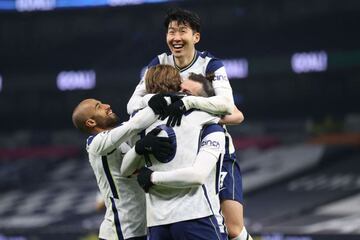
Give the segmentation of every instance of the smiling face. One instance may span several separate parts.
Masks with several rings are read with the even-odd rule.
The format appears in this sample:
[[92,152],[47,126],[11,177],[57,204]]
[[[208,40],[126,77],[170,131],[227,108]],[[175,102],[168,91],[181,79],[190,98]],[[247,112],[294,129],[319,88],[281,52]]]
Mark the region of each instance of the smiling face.
[[96,133],[113,128],[118,124],[119,120],[116,114],[112,112],[110,105],[102,103],[98,100],[94,99],[86,99],[79,104],[75,109],[73,113],[73,122],[76,127],[85,132],[92,133]]
[[118,119],[117,115],[113,112],[110,106],[111,105],[105,104],[97,100],[95,100],[91,102],[93,113],[92,119],[95,120],[96,124],[97,127],[103,129],[109,129],[115,127],[118,123]]
[[181,58],[192,59],[195,53],[195,45],[200,39],[200,33],[195,31],[190,28],[189,24],[176,21],[171,21],[168,26],[167,34],[166,38],[167,44],[170,50],[175,58]]

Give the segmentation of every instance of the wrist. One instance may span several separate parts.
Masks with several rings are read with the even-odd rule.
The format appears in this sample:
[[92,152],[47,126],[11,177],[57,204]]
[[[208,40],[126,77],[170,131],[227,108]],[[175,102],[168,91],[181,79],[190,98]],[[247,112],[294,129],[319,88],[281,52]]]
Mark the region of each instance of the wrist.
[[138,140],[135,145],[135,150],[136,154],[141,155],[143,155],[145,151],[141,143],[141,140]]
[[181,99],[183,102],[186,110],[192,109],[192,100],[193,96],[187,96]]

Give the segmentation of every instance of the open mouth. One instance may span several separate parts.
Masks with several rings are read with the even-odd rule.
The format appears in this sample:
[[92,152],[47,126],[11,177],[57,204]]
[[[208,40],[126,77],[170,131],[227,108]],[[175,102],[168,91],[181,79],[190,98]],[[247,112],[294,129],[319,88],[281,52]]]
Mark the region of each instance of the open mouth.
[[172,45],[175,50],[179,50],[183,48],[184,45],[182,44],[174,44]]

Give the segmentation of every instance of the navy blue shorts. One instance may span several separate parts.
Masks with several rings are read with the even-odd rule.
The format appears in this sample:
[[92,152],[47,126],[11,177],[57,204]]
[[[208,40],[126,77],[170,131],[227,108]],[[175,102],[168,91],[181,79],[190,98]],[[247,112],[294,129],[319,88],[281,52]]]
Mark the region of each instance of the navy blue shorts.
[[242,204],[243,204],[243,198],[242,177],[240,167],[236,160],[236,158],[235,154],[231,154],[231,155],[230,159],[224,159],[224,160],[221,172],[220,190],[219,195],[220,201],[225,200],[233,200],[237,201]]
[[207,217],[185,221],[164,225],[149,227],[149,240],[224,240],[223,236],[220,232],[218,224],[216,219],[213,215]]

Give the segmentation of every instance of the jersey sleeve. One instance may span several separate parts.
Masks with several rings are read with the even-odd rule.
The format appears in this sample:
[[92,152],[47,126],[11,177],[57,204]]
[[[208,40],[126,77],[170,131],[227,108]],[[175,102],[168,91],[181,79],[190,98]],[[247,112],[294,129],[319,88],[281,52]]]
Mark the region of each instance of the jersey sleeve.
[[174,170],[170,171],[156,171],[152,173],[151,179],[154,184],[168,187],[177,188],[185,188],[197,186],[204,184],[206,179],[216,165],[217,161],[220,161],[220,155],[223,155],[225,150],[225,136],[224,131],[218,124],[217,127],[208,130],[201,142],[201,146],[197,156],[194,162],[193,166]]
[[135,171],[145,165],[144,159],[142,155],[137,154],[135,150],[135,147],[134,147],[128,151],[123,158],[120,170],[120,175],[123,176],[127,177],[132,175]]
[[157,120],[157,116],[154,113],[151,108],[147,107],[138,112],[137,114],[128,121],[113,129],[99,133],[92,141],[88,148],[89,153],[102,155],[107,154],[116,148],[120,146],[120,144],[128,140],[130,137],[151,125],[153,122]]
[[136,110],[141,109],[147,106],[147,101],[150,99],[144,99],[142,98],[146,95],[145,78],[147,71],[147,69],[158,64],[159,64],[159,58],[157,57],[150,62],[145,71],[145,72],[140,81],[136,87],[127,105],[127,111],[130,115]]
[[208,64],[206,70],[206,74],[213,73],[215,76],[212,84],[216,95],[208,98],[204,97],[189,96],[189,97],[183,99],[184,104],[187,110],[195,108],[208,112],[219,115],[224,115],[231,114],[234,108],[234,103],[232,89],[224,66],[222,62],[218,59],[214,58]]

